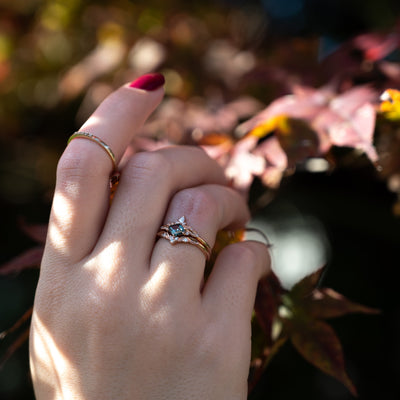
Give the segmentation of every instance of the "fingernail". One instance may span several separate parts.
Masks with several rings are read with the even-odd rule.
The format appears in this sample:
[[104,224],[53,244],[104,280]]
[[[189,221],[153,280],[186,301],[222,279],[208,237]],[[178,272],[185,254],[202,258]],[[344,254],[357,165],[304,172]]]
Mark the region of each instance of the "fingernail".
[[129,85],[129,87],[146,90],[147,91],[152,91],[157,89],[163,85],[165,81],[165,79],[163,75],[158,73],[150,73],[152,74],[147,74],[140,77],[134,81]]

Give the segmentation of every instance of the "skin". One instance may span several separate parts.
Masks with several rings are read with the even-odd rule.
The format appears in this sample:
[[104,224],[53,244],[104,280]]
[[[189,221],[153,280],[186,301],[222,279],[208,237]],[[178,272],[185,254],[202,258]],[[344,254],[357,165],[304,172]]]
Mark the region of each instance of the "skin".
[[[183,243],[172,245],[165,239],[157,240],[156,233],[162,224],[172,222],[185,215],[187,221],[212,247],[218,229],[242,227],[250,216],[244,199],[228,186],[222,169],[199,148],[182,146],[135,154],[121,167],[121,179],[113,201],[110,207],[108,181],[112,166],[111,160],[99,145],[85,139],[74,139],[67,147],[58,164],[56,187],[49,224],[49,231],[35,299],[30,340],[30,360],[33,383],[37,399],[147,399],[151,400],[172,399],[233,400],[246,398],[251,345],[251,317],[258,280],[271,269],[267,247],[260,243],[248,241],[227,246],[220,254],[207,281],[203,282],[205,256],[197,247]],[[101,138],[111,147],[119,161],[133,136],[163,98],[163,88],[148,92],[125,85],[109,96],[81,128]]]

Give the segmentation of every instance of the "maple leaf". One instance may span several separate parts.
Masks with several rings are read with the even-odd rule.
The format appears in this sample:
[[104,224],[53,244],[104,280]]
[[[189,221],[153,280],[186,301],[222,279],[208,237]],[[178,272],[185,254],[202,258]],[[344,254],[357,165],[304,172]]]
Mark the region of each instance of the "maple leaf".
[[377,98],[376,92],[367,86],[354,87],[340,94],[335,93],[331,84],[318,89],[296,86],[293,94],[284,96],[274,101],[262,111],[249,120],[240,125],[237,129],[239,133],[262,139],[266,142],[273,137],[277,138],[281,148],[286,154],[289,166],[305,161],[308,157],[326,155],[332,146],[344,146],[362,150],[372,162],[376,162],[377,154],[373,142],[376,112],[375,108],[371,102]]
[[255,358],[259,363],[262,358],[264,365],[259,365],[257,371],[269,363],[270,359],[279,349],[283,343],[289,340],[296,349],[306,360],[325,373],[330,375],[344,384],[353,395],[357,395],[356,389],[346,372],[343,352],[340,342],[333,329],[321,319],[341,316],[351,313],[356,313],[378,314],[379,310],[361,305],[353,302],[331,289],[319,287],[324,270],[324,266],[305,277],[293,286],[290,291],[282,289],[275,276],[263,280],[260,285],[255,307],[258,323],[266,335],[266,347],[263,352],[263,357]]
[[260,176],[264,172],[266,165],[264,157],[258,154],[254,154],[252,151],[257,145],[257,139],[253,137],[247,137],[237,142],[231,151],[229,159],[225,166],[225,173],[232,182],[232,185],[238,190],[242,192],[246,192],[253,181],[255,176]]
[[381,102],[379,110],[379,114],[385,119],[392,121],[400,121],[400,91],[395,89],[386,89],[382,94],[380,98],[382,102]]
[[366,60],[373,61],[377,61],[382,59],[391,53],[399,47],[400,41],[400,37],[398,33],[383,34],[375,33],[367,33],[356,36],[352,41],[352,44],[357,48],[363,52]]
[[293,330],[290,336],[291,342],[296,349],[305,359],[325,373],[332,376],[342,382],[354,396],[358,395],[355,387],[346,373],[344,365],[344,359],[341,344],[332,328],[324,322],[317,320],[311,320],[298,326],[294,325]]
[[352,301],[330,288],[323,288],[319,289],[315,289],[307,298],[303,299],[302,305],[306,311],[307,314],[315,318],[330,318],[339,317],[351,313],[378,314],[380,311],[374,308],[367,307],[358,303]]
[[26,250],[0,266],[0,275],[17,274],[26,269],[33,268],[38,268],[40,265],[44,250],[44,244],[46,240],[47,232],[47,224],[27,224],[22,217],[19,221],[19,225],[21,229],[26,235],[39,244],[39,245],[33,247]]
[[311,156],[317,155],[319,151],[319,139],[317,134],[304,119],[290,117],[286,115],[278,115],[271,118],[264,123],[257,126],[249,132],[249,136],[254,136],[260,138],[264,137],[270,133],[273,132],[278,139],[280,146],[287,156],[289,165],[293,165]]
[[393,89],[387,89],[381,96],[381,103],[378,109],[377,116],[377,120],[375,130],[375,139],[378,156],[378,165],[380,177],[387,181],[387,185],[389,190],[397,194],[397,199],[393,206],[394,215],[400,216],[400,126],[400,91]]
[[44,246],[40,245],[29,249],[20,254],[4,264],[0,265],[0,275],[17,274],[26,269],[32,268],[36,268],[40,265],[44,250]]
[[[8,359],[14,354],[16,350],[22,346],[28,338],[30,329],[29,326],[23,330],[12,342],[8,347],[5,353],[1,356],[0,361],[0,370],[2,369]],[[0,340],[4,339],[8,335],[13,333],[19,330],[26,322],[30,320],[33,311],[33,307],[30,307],[14,324],[14,325],[7,330],[0,333]]]
[[324,268],[320,269],[302,279],[283,297],[283,303],[288,310],[283,316],[283,329],[290,338],[293,345],[305,359],[324,372],[332,376],[344,384],[352,394],[356,396],[356,390],[346,372],[343,352],[340,342],[332,328],[320,318],[332,318],[355,312],[371,314],[380,313],[377,309],[370,308],[353,302],[331,289],[318,287]]

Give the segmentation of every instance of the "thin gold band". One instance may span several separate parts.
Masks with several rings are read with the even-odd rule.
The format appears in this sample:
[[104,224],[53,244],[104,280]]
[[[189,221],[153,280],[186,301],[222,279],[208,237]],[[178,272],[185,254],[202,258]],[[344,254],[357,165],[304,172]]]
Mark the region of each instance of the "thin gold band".
[[[185,232],[181,234],[181,237],[188,237],[193,239],[200,243],[207,251],[211,251],[211,249],[210,245],[193,230],[193,229],[186,225],[184,225],[185,229]],[[160,227],[160,231],[166,232],[169,233],[169,230],[170,226],[174,225],[176,223],[170,223],[172,224],[164,225]]]
[[160,230],[157,234],[158,237],[164,238],[170,241],[171,244],[182,243],[192,244],[193,245],[197,247],[203,252],[206,257],[207,260],[209,260],[211,255],[211,250],[210,250],[205,246],[197,239],[187,236],[175,237],[167,232]]
[[169,240],[171,244],[180,243],[186,243],[194,245],[200,249],[206,256],[207,260],[210,258],[212,250],[211,246],[203,239],[200,236],[195,230],[186,224],[185,218],[183,215],[178,221],[167,224],[161,226],[156,236]]
[[107,153],[111,160],[113,165],[113,172],[117,172],[117,165],[115,156],[111,148],[102,140],[96,136],[92,134],[85,132],[78,131],[71,135],[68,140],[67,144],[68,144],[74,139],[78,138],[82,138],[90,140],[96,143],[101,146],[102,149]]

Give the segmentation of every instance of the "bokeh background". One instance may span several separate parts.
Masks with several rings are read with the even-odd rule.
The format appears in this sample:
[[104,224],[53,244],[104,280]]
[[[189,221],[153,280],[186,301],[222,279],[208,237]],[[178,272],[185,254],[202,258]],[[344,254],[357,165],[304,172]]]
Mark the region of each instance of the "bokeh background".
[[[166,109],[194,103],[193,125],[203,109],[215,109],[240,97],[250,98],[248,116],[255,112],[253,101],[266,105],[276,98],[290,92],[291,85],[298,83],[318,87],[347,68],[348,64],[324,62],[330,54],[341,49],[349,39],[361,33],[398,30],[400,3],[396,0],[293,0],[211,1],[153,0],[139,1],[117,0],[0,0],[0,266],[37,243],[23,231],[26,224],[43,224],[47,222],[54,183],[56,163],[70,134],[75,131],[105,96],[118,86],[150,71],[161,71],[166,77],[166,97],[169,101]],[[255,223],[265,228],[272,241],[279,244],[275,260],[283,269],[314,268],[326,260],[328,266],[323,284],[362,304],[382,309],[381,316],[351,315],[330,321],[343,345],[348,372],[358,389],[361,399],[399,399],[400,393],[397,382],[400,375],[400,315],[397,274],[400,245],[400,222],[393,212],[394,196],[367,161],[344,158],[333,172],[300,170],[283,181],[280,188],[255,215]],[[284,399],[295,398],[344,400],[353,398],[344,386],[307,364],[290,345],[286,345],[268,367],[250,399]],[[35,267],[17,274],[0,276],[0,332],[10,327],[32,304],[38,271]],[[28,350],[25,342],[0,370],[0,400],[33,399],[28,367]],[[185,140],[179,121],[169,127],[168,139],[179,143]],[[374,82],[380,79],[365,66],[364,73],[356,76],[361,81]],[[0,358],[5,353],[16,336],[10,335],[0,342]],[[260,189],[255,184],[251,199],[256,199]],[[228,116],[220,115],[220,130]],[[399,62],[398,54],[393,54],[394,61]]]

